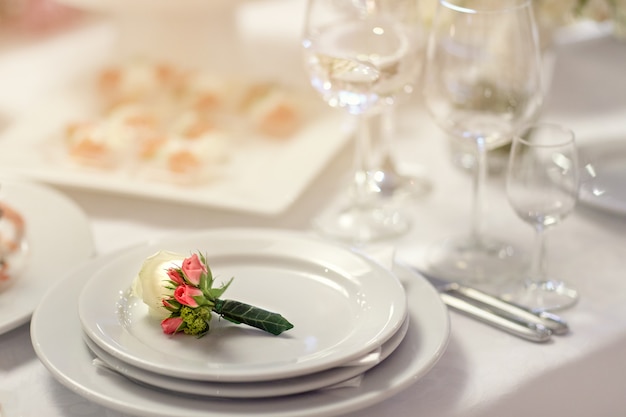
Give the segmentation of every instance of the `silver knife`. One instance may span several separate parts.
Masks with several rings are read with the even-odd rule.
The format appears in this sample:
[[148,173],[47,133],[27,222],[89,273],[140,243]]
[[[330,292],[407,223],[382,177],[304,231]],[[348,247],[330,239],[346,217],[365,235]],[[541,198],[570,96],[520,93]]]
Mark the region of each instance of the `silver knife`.
[[535,342],[546,342],[550,340],[553,332],[541,324],[532,323],[514,319],[516,318],[503,316],[463,298],[446,292],[440,292],[440,296],[445,304],[457,311],[485,323],[521,338]]
[[562,335],[569,332],[569,327],[566,321],[557,315],[549,312],[541,311],[536,312],[525,307],[507,301],[501,298],[489,294],[471,287],[463,286],[462,285],[449,283],[447,291],[451,292],[455,292],[469,299],[480,303],[488,308],[519,319],[533,323],[542,325],[550,330],[554,335]]
[[506,301],[502,299],[479,290],[435,277],[428,273],[413,268],[428,280],[440,293],[442,300],[450,307],[460,312],[478,319],[486,323],[523,338],[538,342],[549,341],[552,334],[562,335],[570,331],[567,323],[558,316],[547,312],[534,312],[529,309]]

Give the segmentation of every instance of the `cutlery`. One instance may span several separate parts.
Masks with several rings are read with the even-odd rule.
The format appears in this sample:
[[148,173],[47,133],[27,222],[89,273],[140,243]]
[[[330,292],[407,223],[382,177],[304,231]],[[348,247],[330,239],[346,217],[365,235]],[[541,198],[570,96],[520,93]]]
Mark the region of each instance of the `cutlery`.
[[561,335],[569,331],[568,324],[557,315],[547,312],[536,312],[524,307],[512,303],[474,288],[462,285],[436,277],[429,273],[422,271],[417,271],[422,275],[438,290],[444,303],[455,310],[498,328],[525,339],[537,342],[545,342],[550,340],[552,334]]
[[507,315],[513,316],[532,323],[540,324],[547,328],[555,335],[563,335],[569,332],[569,327],[566,321],[557,315],[546,311],[534,311],[530,309],[489,294],[473,288],[452,283],[448,283],[448,287],[447,291],[455,292],[495,310]]
[[479,304],[474,303],[461,296],[453,295],[448,292],[439,292],[444,303],[455,310],[463,314],[476,319],[487,324],[511,334],[534,342],[546,342],[551,339],[552,331],[541,324],[532,323],[510,316],[505,316],[497,313]]

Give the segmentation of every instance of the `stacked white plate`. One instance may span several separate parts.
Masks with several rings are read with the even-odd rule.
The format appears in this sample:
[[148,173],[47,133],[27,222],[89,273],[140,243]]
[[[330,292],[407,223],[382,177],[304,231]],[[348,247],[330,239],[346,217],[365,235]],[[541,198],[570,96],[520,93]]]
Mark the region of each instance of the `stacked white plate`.
[[[449,330],[447,312],[434,289],[419,276],[399,265],[392,270],[356,251],[302,234],[264,229],[221,229],[148,243],[94,261],[75,272],[46,296],[34,314],[31,327],[33,344],[40,359],[61,382],[92,400],[119,411],[137,415],[166,416],[183,413],[188,416],[330,416],[356,410],[382,400],[407,387],[432,368],[446,347]],[[144,260],[159,250],[168,250],[186,255],[199,251],[206,255],[217,282],[235,277],[224,297],[248,303],[280,313],[294,324],[294,328],[278,336],[214,318],[210,333],[200,340],[183,334],[167,336],[162,333],[158,320],[150,316],[144,303],[132,295],[130,287]],[[62,336],[49,330],[64,321],[65,332]]]

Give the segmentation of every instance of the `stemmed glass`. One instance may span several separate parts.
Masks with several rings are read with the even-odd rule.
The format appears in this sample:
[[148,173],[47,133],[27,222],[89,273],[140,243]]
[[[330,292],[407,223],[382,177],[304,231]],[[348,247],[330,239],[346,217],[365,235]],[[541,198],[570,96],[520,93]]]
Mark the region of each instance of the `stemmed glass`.
[[413,77],[418,64],[417,45],[412,39],[413,13],[409,13],[409,9],[415,6],[413,0],[308,0],[302,43],[306,69],[312,84],[329,106],[342,109],[356,117],[357,126],[355,157],[355,166],[349,202],[336,210],[331,210],[315,219],[315,225],[322,233],[337,238],[361,243],[391,237],[405,232],[410,226],[397,209],[385,204],[383,199],[379,196],[369,174],[371,170],[371,144],[368,118],[380,110],[380,98],[404,88],[408,78]]
[[425,26],[418,10],[418,3],[414,1],[398,0],[386,2],[392,6],[398,8],[396,13],[403,13],[402,20],[405,25],[406,34],[410,36],[412,52],[419,60],[412,68],[413,73],[406,71],[401,75],[406,83],[400,88],[381,92],[380,100],[381,108],[378,117],[378,129],[380,144],[377,161],[374,162],[374,168],[370,172],[370,178],[374,186],[374,192],[379,193],[380,197],[395,204],[401,204],[408,199],[424,197],[432,188],[430,180],[422,174],[417,172],[406,172],[400,169],[393,154],[393,148],[397,133],[396,128],[397,109],[401,102],[408,100],[413,93],[419,82],[423,61],[425,41]]
[[474,167],[471,226],[469,235],[452,238],[433,246],[427,255],[428,269],[448,278],[489,289],[506,281],[517,268],[522,268],[524,260],[511,245],[488,236],[483,232],[482,217],[483,190],[487,171],[487,151],[510,142],[515,130],[534,118],[542,103],[541,62],[537,29],[532,10],[532,0],[440,0],[429,39],[424,79],[424,94],[425,102],[436,123],[448,133],[472,144],[475,148],[476,159]]
[[398,105],[398,97],[395,95],[385,99],[382,107],[380,118],[381,156],[377,166],[371,173],[372,179],[382,197],[392,200],[401,201],[414,198],[419,198],[424,196],[430,192],[432,188],[431,182],[425,175],[411,172],[403,172],[398,167],[393,155],[393,146],[396,136],[395,123],[396,125],[396,109]]
[[574,133],[570,130],[559,125],[543,123],[530,126],[523,135],[514,138],[510,155],[506,181],[507,196],[517,215],[536,230],[536,238],[530,270],[525,276],[523,286],[506,291],[503,297],[537,311],[560,309],[574,304],[578,297],[577,291],[567,286],[564,282],[550,278],[546,273],[545,250],[545,232],[549,229],[553,228],[572,212],[577,202],[579,186],[579,172]]

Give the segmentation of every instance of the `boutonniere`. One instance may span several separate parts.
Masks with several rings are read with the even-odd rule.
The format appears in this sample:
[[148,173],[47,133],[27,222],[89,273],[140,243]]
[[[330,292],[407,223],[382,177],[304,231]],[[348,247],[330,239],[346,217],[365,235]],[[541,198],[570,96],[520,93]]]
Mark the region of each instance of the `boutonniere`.
[[195,253],[188,257],[167,251],[161,251],[145,260],[133,285],[133,292],[149,306],[151,314],[162,318],[161,325],[163,332],[167,334],[183,333],[200,337],[206,335],[210,329],[210,324],[213,314],[237,324],[245,324],[275,335],[293,328],[292,324],[280,314],[272,312],[238,301],[221,298],[233,280],[233,278],[218,287],[214,287],[214,278],[205,256],[199,253]]

